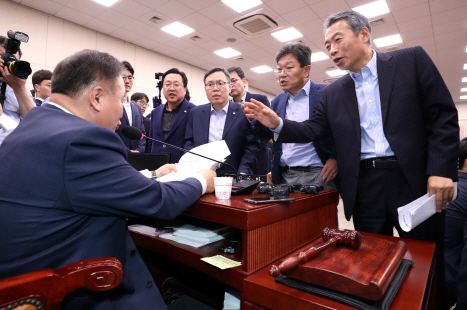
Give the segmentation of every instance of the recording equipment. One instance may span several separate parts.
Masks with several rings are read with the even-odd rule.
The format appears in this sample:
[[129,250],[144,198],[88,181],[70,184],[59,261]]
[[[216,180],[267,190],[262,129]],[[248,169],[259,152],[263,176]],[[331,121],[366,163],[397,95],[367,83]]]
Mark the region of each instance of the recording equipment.
[[316,185],[303,185],[300,187],[300,191],[301,193],[310,194],[317,194],[323,191],[324,190],[324,186]]
[[259,183],[256,189],[258,193],[268,193],[272,196],[277,197],[287,197],[289,193],[296,191],[300,191],[301,193],[308,194],[318,194],[324,190],[324,186],[320,185],[303,185],[297,184],[293,185],[289,184],[273,185],[265,183]]
[[232,166],[230,164],[213,159],[190,151],[155,139],[145,136],[138,128],[131,126],[127,126],[122,129],[122,135],[127,138],[131,140],[139,140],[145,138],[171,147],[184,152],[193,154],[225,165],[231,168],[235,173],[235,177],[233,181],[231,195],[243,195],[252,193],[260,181],[250,180],[241,180],[239,177],[238,171]]
[[159,90],[159,94],[158,98],[156,95],[153,99],[153,108],[155,108],[160,105],[162,104],[162,99],[161,92],[163,85],[163,73],[159,72],[156,72],[155,74],[155,78],[157,81],[156,88],[160,89]]
[[8,38],[7,43],[5,49],[5,53],[1,55],[1,59],[3,59],[5,68],[7,68],[9,72],[21,79],[26,79],[32,72],[29,62],[19,60],[13,55],[18,52],[21,42],[27,43],[29,38],[27,34],[18,31],[10,30],[7,33]]

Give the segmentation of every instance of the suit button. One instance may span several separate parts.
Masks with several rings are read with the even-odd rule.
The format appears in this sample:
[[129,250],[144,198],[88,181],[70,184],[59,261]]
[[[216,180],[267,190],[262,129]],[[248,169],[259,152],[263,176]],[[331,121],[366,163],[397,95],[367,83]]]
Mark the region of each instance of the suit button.
[[130,251],[130,255],[134,257],[135,255],[136,257],[136,252],[137,254],[136,249],[135,251],[134,249]]
[[163,148],[166,148],[166,145],[163,145]]
[[152,285],[152,281],[147,281],[145,285],[146,285],[147,288],[150,288]]

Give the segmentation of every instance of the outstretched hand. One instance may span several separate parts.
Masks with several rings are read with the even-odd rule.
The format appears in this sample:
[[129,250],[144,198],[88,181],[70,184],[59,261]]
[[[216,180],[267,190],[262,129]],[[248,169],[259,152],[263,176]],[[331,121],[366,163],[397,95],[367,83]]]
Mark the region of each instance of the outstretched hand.
[[252,120],[256,119],[265,126],[269,128],[274,129],[278,127],[280,123],[280,119],[274,111],[262,103],[254,99],[251,99],[251,102],[242,102],[242,109],[244,113],[248,119]]

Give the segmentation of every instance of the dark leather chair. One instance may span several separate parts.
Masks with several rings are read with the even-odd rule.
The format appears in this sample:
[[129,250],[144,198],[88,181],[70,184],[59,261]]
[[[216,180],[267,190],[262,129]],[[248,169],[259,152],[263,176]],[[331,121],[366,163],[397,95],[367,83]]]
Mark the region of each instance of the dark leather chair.
[[105,291],[116,287],[121,283],[123,274],[121,262],[118,259],[106,257],[85,260],[67,265],[57,270],[47,269],[36,271],[6,279],[0,280],[0,310],[60,310],[61,303],[65,296],[74,290],[83,287],[96,291]]

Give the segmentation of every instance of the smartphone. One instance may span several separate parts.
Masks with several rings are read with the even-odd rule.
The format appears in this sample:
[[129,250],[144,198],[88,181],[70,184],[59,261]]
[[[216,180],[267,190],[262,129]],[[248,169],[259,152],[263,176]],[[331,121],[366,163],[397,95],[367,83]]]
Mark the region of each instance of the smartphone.
[[244,198],[244,201],[249,203],[256,204],[260,204],[278,202],[288,202],[293,201],[296,199],[292,197],[283,197],[279,198],[273,197],[255,197],[253,198]]

